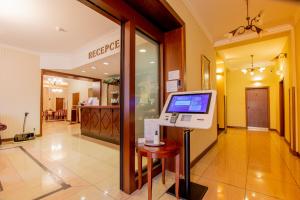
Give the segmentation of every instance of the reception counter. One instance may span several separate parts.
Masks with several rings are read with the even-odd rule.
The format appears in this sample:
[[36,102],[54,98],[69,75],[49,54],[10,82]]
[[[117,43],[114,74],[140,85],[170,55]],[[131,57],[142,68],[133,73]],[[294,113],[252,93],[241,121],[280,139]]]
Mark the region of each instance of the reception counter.
[[106,141],[117,144],[121,143],[120,142],[120,107],[118,106],[82,106],[80,107],[81,111],[81,134],[90,137]]

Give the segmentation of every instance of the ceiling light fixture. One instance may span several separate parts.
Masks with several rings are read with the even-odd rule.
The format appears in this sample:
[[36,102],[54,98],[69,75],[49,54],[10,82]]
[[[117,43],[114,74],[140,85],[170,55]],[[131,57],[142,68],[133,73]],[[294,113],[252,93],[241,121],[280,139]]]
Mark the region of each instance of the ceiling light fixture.
[[155,61],[151,61],[148,63],[152,64],[155,64]]
[[109,65],[109,63],[107,62],[102,63],[105,65]]
[[56,31],[61,32],[67,32],[64,28],[57,26],[55,27]]
[[95,70],[97,68],[95,66],[91,66],[91,69]]
[[105,72],[104,75],[108,75],[110,73]]
[[144,53],[148,51],[145,49],[140,49],[139,52]]
[[252,77],[257,71],[262,72],[267,68],[265,67],[254,67],[253,59],[254,55],[251,55],[251,67],[241,69],[241,72],[245,74],[247,74],[249,72]]
[[87,71],[83,70],[80,72],[84,73]]
[[241,35],[245,33],[247,31],[249,31],[256,32],[259,36],[263,29],[254,24],[259,24],[261,22],[262,18],[262,11],[260,11],[258,15],[253,18],[252,19],[249,15],[249,0],[246,0],[247,11],[247,15],[246,17],[247,23],[246,25],[242,25],[231,31],[227,34],[225,34],[229,37],[232,37],[237,35]]

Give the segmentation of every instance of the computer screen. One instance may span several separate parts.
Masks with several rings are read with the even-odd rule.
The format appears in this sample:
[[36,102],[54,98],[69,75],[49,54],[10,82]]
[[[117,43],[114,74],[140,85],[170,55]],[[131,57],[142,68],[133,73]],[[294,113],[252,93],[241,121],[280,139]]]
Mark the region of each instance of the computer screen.
[[173,95],[171,99],[166,112],[169,113],[190,113],[207,114],[209,110],[209,108],[211,97],[211,93],[198,93],[196,94],[187,94],[177,95]]

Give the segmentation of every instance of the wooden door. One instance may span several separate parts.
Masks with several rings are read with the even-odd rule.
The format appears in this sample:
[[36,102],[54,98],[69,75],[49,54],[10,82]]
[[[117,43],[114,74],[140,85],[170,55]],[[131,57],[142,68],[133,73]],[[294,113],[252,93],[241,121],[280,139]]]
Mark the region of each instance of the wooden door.
[[72,103],[73,107],[74,105],[78,105],[79,101],[80,94],[78,93],[73,93],[72,96]]
[[284,80],[280,81],[279,86],[279,100],[280,116],[280,135],[283,136],[285,135],[285,121],[284,117],[285,113],[284,104],[284,81],[282,81]]
[[64,106],[63,107],[64,103],[64,98],[56,98],[56,111],[61,110],[63,110]]
[[247,88],[246,91],[246,109],[247,127],[269,128],[269,89],[267,88]]

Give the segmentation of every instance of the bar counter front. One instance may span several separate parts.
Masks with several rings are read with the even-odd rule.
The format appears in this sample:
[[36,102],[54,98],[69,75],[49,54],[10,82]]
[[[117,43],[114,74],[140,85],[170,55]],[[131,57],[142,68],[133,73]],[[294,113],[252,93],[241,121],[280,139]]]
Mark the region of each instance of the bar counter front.
[[120,143],[120,107],[118,106],[82,106],[80,107],[81,111],[81,134],[93,138],[102,140],[113,143],[118,144]]

